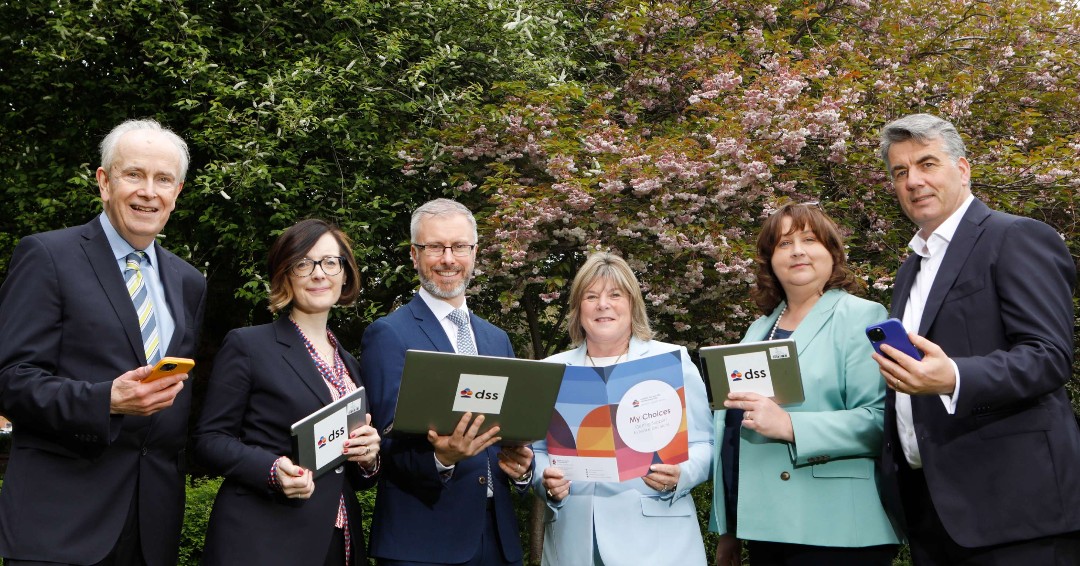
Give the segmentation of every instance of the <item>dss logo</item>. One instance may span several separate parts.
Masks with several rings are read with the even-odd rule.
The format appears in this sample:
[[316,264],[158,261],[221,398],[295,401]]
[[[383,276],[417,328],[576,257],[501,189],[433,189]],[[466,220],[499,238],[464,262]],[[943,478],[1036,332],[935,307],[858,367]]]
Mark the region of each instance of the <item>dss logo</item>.
[[460,374],[457,392],[452,410],[462,412],[467,411],[494,414],[500,414],[508,379],[506,376],[499,376],[468,374]]
[[466,388],[460,391],[460,398],[467,399],[490,400],[498,400],[500,393],[482,390],[479,390],[474,393],[470,388]]
[[345,435],[345,427],[340,427],[333,430],[327,435],[320,435],[316,446],[321,449],[331,443]]
[[760,379],[767,378],[768,374],[767,370],[758,369],[750,368],[743,372],[742,373],[742,378],[747,380],[756,379]]
[[770,397],[774,395],[771,376],[769,370],[769,359],[765,352],[760,351],[724,356],[724,363],[728,376],[730,391],[735,392],[753,392]]

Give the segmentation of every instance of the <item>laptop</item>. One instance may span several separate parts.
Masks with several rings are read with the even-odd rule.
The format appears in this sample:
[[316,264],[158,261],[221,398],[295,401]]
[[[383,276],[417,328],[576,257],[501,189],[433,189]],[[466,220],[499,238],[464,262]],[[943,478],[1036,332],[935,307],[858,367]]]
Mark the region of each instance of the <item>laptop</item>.
[[495,425],[499,425],[502,444],[520,444],[545,439],[565,369],[565,364],[533,360],[413,350],[407,350],[398,395],[396,411],[390,435],[425,434],[432,428],[440,435],[451,435],[465,411],[486,415],[480,433]]
[[705,378],[705,383],[711,409],[722,410],[729,392],[754,392],[773,399],[780,405],[799,403],[805,400],[795,340],[785,339],[706,347],[699,349],[699,357]]
[[291,428],[294,461],[304,468],[312,471],[315,477],[334,469],[347,460],[347,456],[342,454],[344,441],[348,438],[348,433],[366,422],[365,392],[362,386],[294,423]]

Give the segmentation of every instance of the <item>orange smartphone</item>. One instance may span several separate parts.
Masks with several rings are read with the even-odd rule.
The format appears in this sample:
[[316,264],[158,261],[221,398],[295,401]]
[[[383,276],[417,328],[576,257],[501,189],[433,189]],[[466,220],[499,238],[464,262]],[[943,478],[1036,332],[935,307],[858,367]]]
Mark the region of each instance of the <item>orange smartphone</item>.
[[188,373],[193,368],[195,364],[194,360],[186,358],[168,357],[163,357],[155,366],[152,370],[149,376],[142,380],[143,383],[148,383],[167,376],[178,374]]

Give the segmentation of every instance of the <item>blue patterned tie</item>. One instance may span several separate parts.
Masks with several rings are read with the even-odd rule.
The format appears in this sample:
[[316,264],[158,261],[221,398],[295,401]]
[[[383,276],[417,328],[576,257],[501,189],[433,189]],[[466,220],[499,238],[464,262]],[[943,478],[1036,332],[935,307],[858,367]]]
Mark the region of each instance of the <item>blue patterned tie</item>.
[[[471,355],[477,355],[477,350],[473,339],[467,311],[460,309],[455,309],[448,315],[448,319],[457,327],[456,351],[458,354]],[[493,496],[494,491],[490,460],[487,460],[487,488],[489,497]]]
[[150,296],[141,271],[141,262],[145,257],[144,252],[134,252],[126,255],[126,264],[125,277],[127,289],[137,313],[147,363],[154,364],[160,359],[160,339],[155,316],[153,302]]
[[458,354],[473,355],[477,355],[477,350],[472,335],[468,314],[465,310],[459,309],[454,309],[448,316],[449,320],[454,323],[458,330],[456,344],[456,350]]

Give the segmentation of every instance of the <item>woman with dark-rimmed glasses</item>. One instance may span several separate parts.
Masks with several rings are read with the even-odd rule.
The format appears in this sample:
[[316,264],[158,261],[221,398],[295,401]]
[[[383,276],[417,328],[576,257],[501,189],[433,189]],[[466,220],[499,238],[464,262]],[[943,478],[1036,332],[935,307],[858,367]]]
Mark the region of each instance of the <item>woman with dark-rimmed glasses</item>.
[[359,275],[348,237],[334,225],[313,218],[300,222],[283,232],[269,251],[270,310],[282,315],[273,323],[230,331],[216,358],[203,409],[195,430],[195,459],[209,470],[225,477],[216,499],[207,531],[203,565],[261,564],[303,564],[354,565],[367,564],[360,509],[354,492],[372,486],[380,464],[380,437],[369,423],[350,431],[343,450],[349,459],[343,466],[314,480],[312,472],[291,461],[291,425],[362,385],[359,365],[327,327],[330,308],[353,303],[359,293]]

